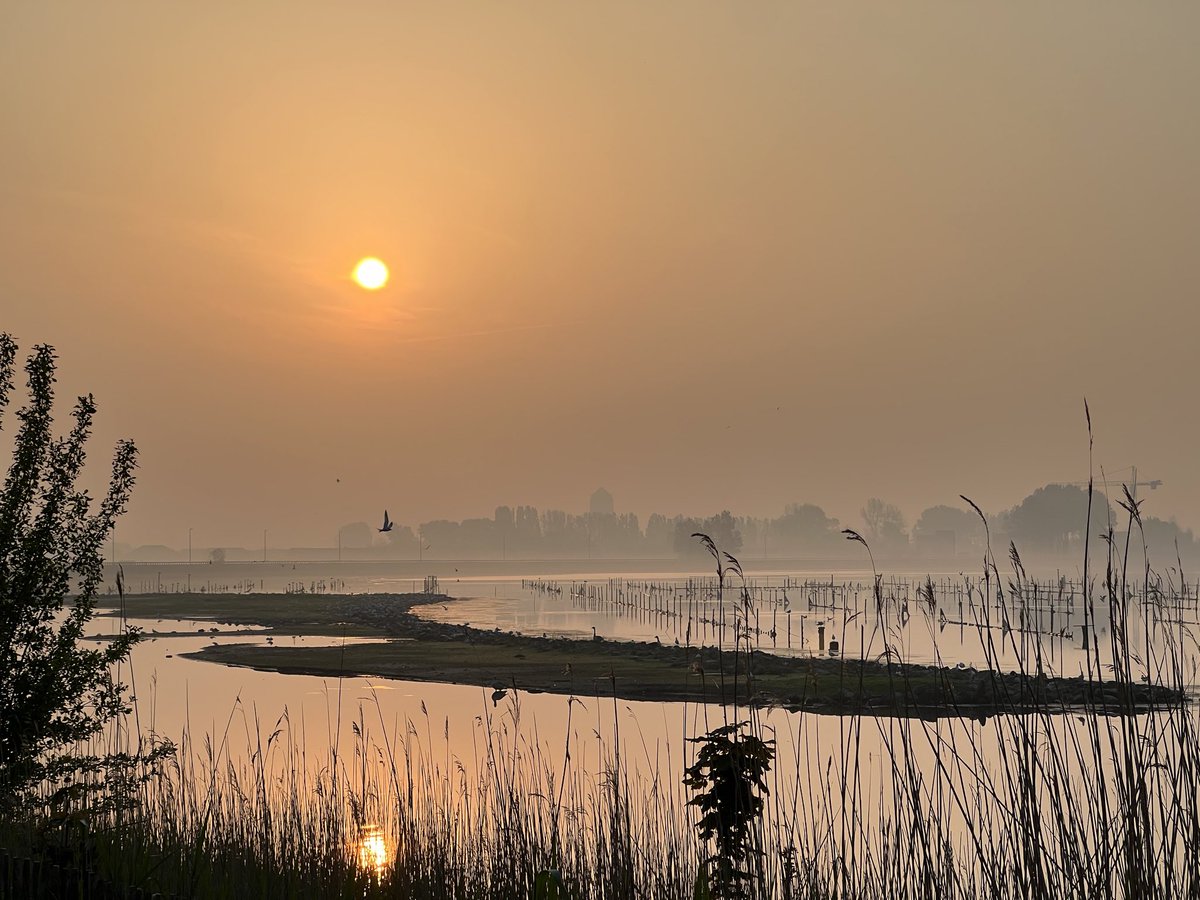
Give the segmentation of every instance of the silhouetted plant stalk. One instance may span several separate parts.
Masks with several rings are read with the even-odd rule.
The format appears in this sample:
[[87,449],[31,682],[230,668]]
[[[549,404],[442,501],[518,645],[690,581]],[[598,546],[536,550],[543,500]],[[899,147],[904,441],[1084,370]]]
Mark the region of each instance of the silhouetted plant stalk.
[[[706,856],[697,875],[697,895],[724,898],[746,897],[763,893],[762,848],[763,795],[768,793],[767,777],[775,752],[773,740],[764,740],[757,709],[753,704],[752,652],[749,617],[753,605],[739,560],[727,553],[721,553],[710,536],[700,533],[694,535],[716,560],[719,607],[724,609],[724,581],[727,570],[741,578],[742,588],[734,615],[734,643],[731,697],[724,696],[725,681],[722,667],[722,708],[731,706],[734,720],[688,740],[699,747],[695,761],[685,770],[684,785],[695,795],[687,802],[701,813],[695,827],[702,840],[713,844],[713,852]],[[739,657],[744,657],[747,721],[739,721]]]
[[696,827],[702,840],[712,842],[715,850],[703,860],[707,868],[701,871],[698,880],[714,897],[738,898],[760,893],[752,888],[755,883],[761,883],[761,843],[754,840],[753,828],[761,821],[764,804],[763,795],[768,792],[767,777],[774,755],[773,741],[764,741],[757,735],[746,730],[749,722],[733,722],[690,740],[700,747],[696,760],[685,772],[684,785],[696,794],[690,801],[702,813]]

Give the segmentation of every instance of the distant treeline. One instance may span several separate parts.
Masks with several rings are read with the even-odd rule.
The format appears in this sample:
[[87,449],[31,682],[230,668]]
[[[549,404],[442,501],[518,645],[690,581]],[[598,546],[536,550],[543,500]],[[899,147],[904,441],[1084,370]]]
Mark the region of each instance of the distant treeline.
[[[724,511],[705,517],[650,515],[643,526],[633,513],[569,513],[558,510],[539,511],[532,506],[498,507],[491,518],[431,521],[393,533],[390,548],[404,555],[418,555],[418,534],[432,556],[536,558],[567,557],[622,557],[683,558],[706,553],[692,535],[700,531],[710,535],[721,549],[748,557],[803,558],[834,558],[862,553],[847,543],[841,529],[849,527],[862,532],[878,555],[890,557],[949,557],[982,555],[986,538],[982,520],[966,506],[937,505],[924,510],[910,526],[897,506],[871,497],[852,520],[841,521],[813,503],[790,503],[778,517],[742,517]],[[1074,554],[1082,545],[1087,514],[1087,490],[1072,486],[1049,485],[1035,491],[1018,504],[989,518],[993,548],[1003,553],[1011,540],[1025,553]],[[1198,551],[1193,533],[1167,521],[1143,516],[1141,532],[1135,524],[1132,539],[1135,549],[1140,546],[1142,530],[1154,556],[1164,565],[1174,560],[1176,543],[1186,558]],[[1098,493],[1093,498],[1091,539],[1098,543],[1109,528],[1121,542],[1129,524],[1126,512]],[[342,536],[369,547],[375,531],[361,523],[345,528]]]
[[[851,527],[866,536],[878,558],[944,559],[981,556],[986,539],[982,520],[964,504],[929,506],[910,526],[898,506],[871,497],[851,520],[842,521],[827,514],[819,505],[791,502],[778,517],[740,517],[724,511],[706,517],[650,515],[643,524],[634,513],[541,511],[531,506],[499,506],[490,518],[427,521],[415,528],[398,524],[386,535],[364,521],[342,526],[338,551],[347,559],[486,559],[689,558],[706,552],[692,536],[696,532],[708,533],[722,550],[749,558],[810,559],[852,558],[862,554],[840,532]],[[1002,555],[1012,541],[1024,555],[1073,555],[1082,547],[1087,511],[1087,490],[1070,485],[1048,485],[1038,489],[1012,508],[988,515],[992,548]],[[1179,556],[1185,563],[1200,556],[1200,549],[1192,532],[1172,522],[1143,515],[1140,530],[1135,523],[1130,540],[1133,551],[1140,553],[1143,536],[1157,565],[1168,566]],[[1129,526],[1128,512],[1098,492],[1093,497],[1091,538],[1098,553],[1109,528],[1122,549]],[[178,559],[180,551],[165,547],[122,548],[128,559]],[[260,558],[260,550],[208,549],[195,559],[218,561]]]

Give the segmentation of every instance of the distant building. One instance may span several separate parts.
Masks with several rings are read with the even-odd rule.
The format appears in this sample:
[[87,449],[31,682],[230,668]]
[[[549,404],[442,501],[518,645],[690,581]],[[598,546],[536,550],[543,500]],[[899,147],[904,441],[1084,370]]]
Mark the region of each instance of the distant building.
[[614,515],[614,503],[613,496],[605,489],[601,487],[594,492],[590,497],[589,512],[594,515]]

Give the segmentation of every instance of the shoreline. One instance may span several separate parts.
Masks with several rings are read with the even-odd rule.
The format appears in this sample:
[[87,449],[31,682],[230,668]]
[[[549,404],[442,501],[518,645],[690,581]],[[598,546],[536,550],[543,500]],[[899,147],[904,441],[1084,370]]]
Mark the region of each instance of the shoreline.
[[[211,594],[128,595],[124,601],[126,616],[207,619],[225,624],[261,626],[255,634],[358,638],[347,646],[293,647],[252,644],[218,645],[182,654],[186,658],[279,673],[331,677],[369,677],[480,686],[486,688],[643,701],[714,703],[729,701],[831,714],[932,718],[957,717],[982,719],[1002,713],[1074,713],[1089,711],[1110,715],[1147,712],[1158,706],[1187,702],[1182,692],[1164,686],[1053,677],[840,658],[778,656],[756,650],[751,653],[752,689],[746,697],[745,652],[741,656],[735,696],[732,651],[641,642],[534,637],[426,621],[413,614],[414,607],[447,601],[445,596],[418,594],[348,595]],[[97,613],[109,616],[119,601],[108,597],[97,599]]]

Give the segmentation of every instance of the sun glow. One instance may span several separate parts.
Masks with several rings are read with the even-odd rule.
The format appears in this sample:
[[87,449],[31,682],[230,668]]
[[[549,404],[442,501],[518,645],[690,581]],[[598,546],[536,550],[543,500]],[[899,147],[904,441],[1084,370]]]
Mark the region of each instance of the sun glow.
[[352,277],[362,287],[369,290],[378,290],[386,284],[389,278],[389,271],[385,263],[378,258],[370,257],[359,260],[355,268]]
[[356,849],[360,868],[364,871],[380,877],[390,861],[389,853],[383,830],[380,826],[373,824],[361,825]]

